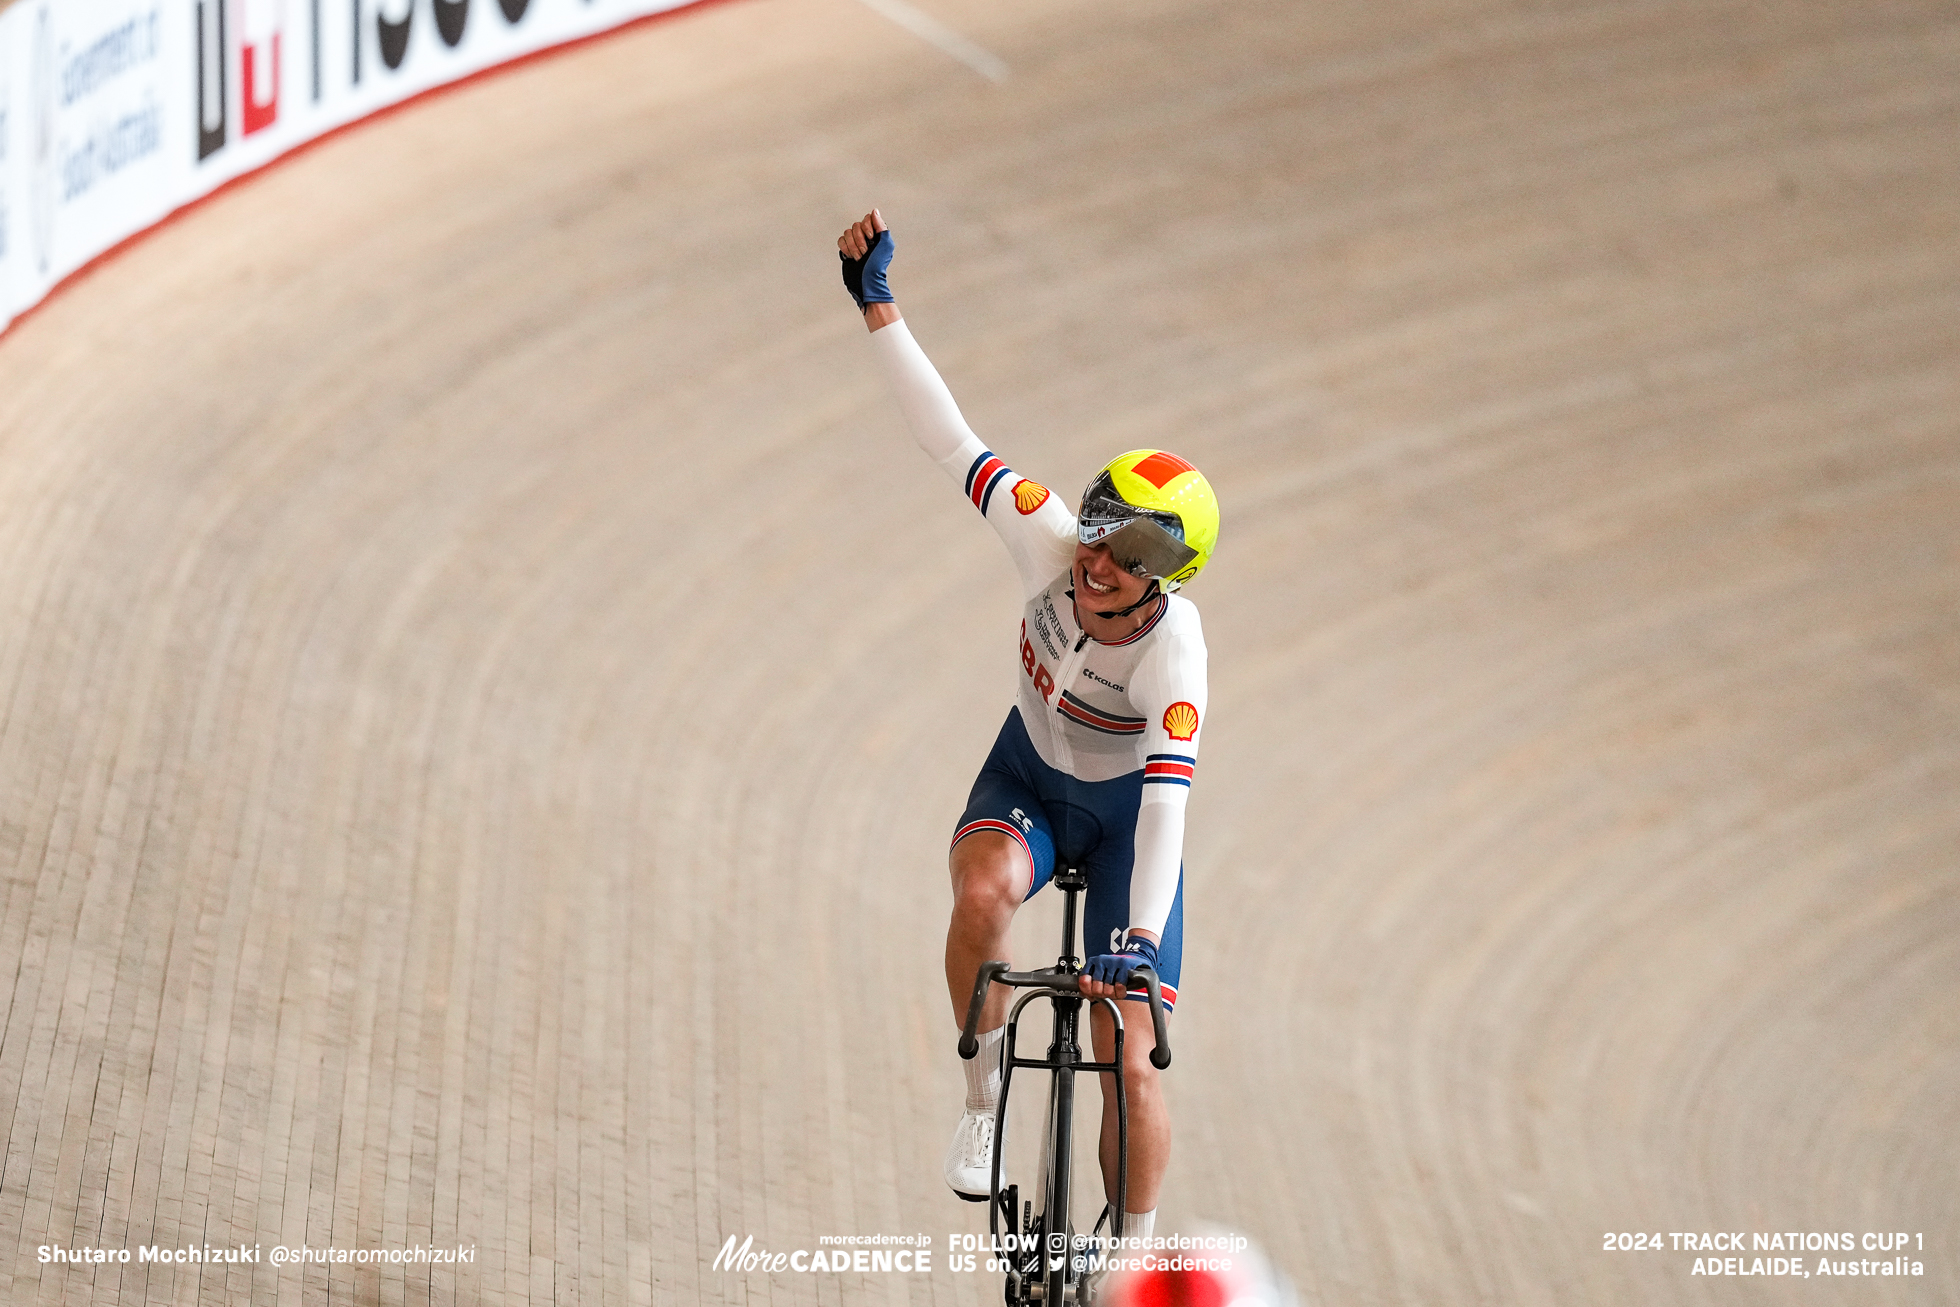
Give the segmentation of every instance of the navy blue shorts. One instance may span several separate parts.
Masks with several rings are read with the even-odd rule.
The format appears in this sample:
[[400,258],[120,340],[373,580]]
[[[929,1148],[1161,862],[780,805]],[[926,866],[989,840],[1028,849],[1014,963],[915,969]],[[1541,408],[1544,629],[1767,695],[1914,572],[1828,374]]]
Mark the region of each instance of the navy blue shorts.
[[[1033,872],[1024,902],[1052,879],[1058,864],[1085,870],[1087,886],[1083,925],[1086,955],[1093,956],[1120,948],[1129,919],[1135,831],[1142,790],[1143,771],[1106,781],[1084,782],[1047,765],[1033,748],[1017,706],[1009,714],[975,782],[952,843],[980,830],[998,830],[1014,838],[1027,851]],[[1182,915],[1182,868],[1178,888],[1158,949],[1158,969],[1166,1011],[1174,1006],[1181,969]],[[1140,987],[1131,997],[1144,998]]]

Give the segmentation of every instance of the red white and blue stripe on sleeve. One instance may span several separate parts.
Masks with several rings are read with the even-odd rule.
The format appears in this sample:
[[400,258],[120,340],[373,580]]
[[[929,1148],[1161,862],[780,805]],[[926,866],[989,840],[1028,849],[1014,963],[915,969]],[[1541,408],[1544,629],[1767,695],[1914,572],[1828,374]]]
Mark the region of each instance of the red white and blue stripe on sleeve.
[[975,506],[984,516],[987,511],[993,492],[1003,480],[1014,475],[1008,466],[991,451],[983,449],[968,470],[965,480],[965,491]]
[[1185,755],[1161,753],[1147,755],[1143,783],[1177,784],[1187,787],[1191,785],[1195,767],[1195,758]]

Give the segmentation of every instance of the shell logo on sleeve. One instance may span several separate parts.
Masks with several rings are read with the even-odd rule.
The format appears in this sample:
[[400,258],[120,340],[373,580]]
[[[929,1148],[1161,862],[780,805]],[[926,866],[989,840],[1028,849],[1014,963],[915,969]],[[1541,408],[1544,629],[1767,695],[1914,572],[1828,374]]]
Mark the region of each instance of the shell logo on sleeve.
[[1200,718],[1197,709],[1189,702],[1179,701],[1167,708],[1163,718],[1163,729],[1172,740],[1190,741],[1198,730]]
[[1025,515],[1031,514],[1043,505],[1051,495],[1047,487],[1027,479],[1017,481],[1012,491],[1018,513]]

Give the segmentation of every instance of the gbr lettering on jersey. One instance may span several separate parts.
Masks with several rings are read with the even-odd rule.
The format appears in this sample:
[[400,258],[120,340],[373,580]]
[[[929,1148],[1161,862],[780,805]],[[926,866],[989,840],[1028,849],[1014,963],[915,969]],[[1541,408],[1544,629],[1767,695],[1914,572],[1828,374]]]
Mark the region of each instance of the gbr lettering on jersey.
[[[1174,682],[1185,669],[1177,658],[1166,658],[1165,641],[1201,642],[1196,609],[1180,596],[1170,595],[1134,633],[1120,642],[1104,643],[1088,638],[1074,617],[1070,574],[1064,573],[1025,603],[1019,645],[1021,713],[1036,747],[1057,766],[1085,780],[1108,779],[1142,769],[1150,776],[1153,725],[1161,720],[1163,738],[1188,746],[1199,730],[1195,704],[1182,699],[1153,716],[1134,696],[1133,684],[1146,659],[1159,661],[1158,681]],[[1192,695],[1202,696],[1202,672],[1193,683]],[[1187,781],[1191,759],[1179,754]]]

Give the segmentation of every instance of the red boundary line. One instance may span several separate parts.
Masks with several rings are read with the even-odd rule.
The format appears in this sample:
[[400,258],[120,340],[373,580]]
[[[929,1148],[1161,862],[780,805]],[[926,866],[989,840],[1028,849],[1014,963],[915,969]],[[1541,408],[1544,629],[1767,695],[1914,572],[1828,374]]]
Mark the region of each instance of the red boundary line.
[[24,309],[0,330],[0,341],[42,309],[60,293],[153,234],[241,184],[256,180],[270,170],[354,129],[365,127],[436,96],[458,90],[470,84],[655,22],[675,18],[729,0],[686,0],[675,7],[628,19],[618,25],[535,49],[426,89],[338,125],[299,143],[176,207],[153,222],[125,236],[54,282],[38,300]]

